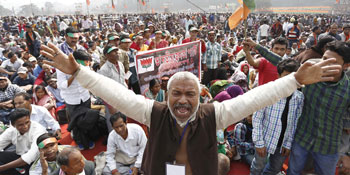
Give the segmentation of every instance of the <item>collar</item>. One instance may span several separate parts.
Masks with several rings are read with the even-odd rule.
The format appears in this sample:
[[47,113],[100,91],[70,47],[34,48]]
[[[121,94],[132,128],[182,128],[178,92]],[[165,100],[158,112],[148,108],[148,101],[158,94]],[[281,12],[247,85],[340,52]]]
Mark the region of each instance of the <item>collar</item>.
[[[66,41],[65,40],[64,44],[67,48],[73,51],[74,51],[74,49],[70,47]],[[78,43],[76,46],[76,49],[78,49],[78,45],[77,47]]]
[[116,134],[118,135],[118,139],[120,139],[124,141],[130,140],[131,139],[135,139],[134,135],[130,133],[130,128],[128,123],[127,125],[127,129],[128,135],[126,139],[124,140],[122,136],[120,136],[117,132]]
[[[61,168],[59,171],[59,175],[66,175],[66,174]],[[83,171],[80,173],[75,175],[85,175],[85,171],[83,168]]]
[[196,118],[196,113],[194,113],[191,117],[190,116],[188,120],[187,118],[187,120],[183,122],[179,121],[176,117],[172,115],[172,116],[176,121],[178,125],[182,128],[184,128],[186,126],[187,122],[189,123],[193,122]]
[[322,82],[324,85],[333,87],[341,85],[345,85],[343,84],[347,81],[349,81],[349,79],[347,75],[343,72],[342,78],[337,82]]

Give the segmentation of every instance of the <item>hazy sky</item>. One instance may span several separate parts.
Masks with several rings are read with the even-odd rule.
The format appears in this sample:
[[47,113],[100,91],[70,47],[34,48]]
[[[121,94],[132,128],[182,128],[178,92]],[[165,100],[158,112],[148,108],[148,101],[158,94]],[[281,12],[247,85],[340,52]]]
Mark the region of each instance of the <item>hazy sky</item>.
[[[80,2],[85,4],[86,0],[0,0],[0,5],[2,5],[7,8],[9,8],[11,9],[12,7],[17,8],[21,6],[21,5],[30,4],[30,1],[34,4],[38,5],[39,7],[43,6],[45,2],[50,2],[54,3],[55,2],[59,2],[63,4],[71,4]],[[100,2],[98,3],[109,1],[107,0],[90,0],[92,6],[95,2],[96,3]]]

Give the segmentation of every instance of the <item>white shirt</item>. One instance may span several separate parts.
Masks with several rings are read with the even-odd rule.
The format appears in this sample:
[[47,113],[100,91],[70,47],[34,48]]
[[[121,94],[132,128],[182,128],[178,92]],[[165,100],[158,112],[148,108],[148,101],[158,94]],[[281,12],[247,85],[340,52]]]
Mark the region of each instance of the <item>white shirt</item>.
[[29,131],[22,135],[21,135],[15,127],[10,126],[10,128],[6,129],[5,132],[0,135],[0,150],[2,150],[11,143],[16,146],[16,153],[17,155],[21,155],[21,157],[27,164],[31,164],[39,155],[38,147],[37,146],[36,141],[39,136],[47,132],[45,128],[43,127],[38,123],[34,121],[31,121],[31,123]]
[[271,27],[266,24],[264,24],[259,27],[260,33],[261,36],[266,37],[270,34],[268,34],[269,32],[269,28]]
[[9,60],[11,59],[8,59],[4,61],[3,62],[1,65],[2,68],[6,68],[8,66],[13,67],[17,72],[18,68],[20,68],[22,66],[23,62],[22,60],[18,59],[14,62],[16,63],[13,63]]
[[253,26],[253,22],[254,22],[252,18],[250,18],[246,21],[248,22],[248,26]]
[[193,24],[193,22],[190,18],[188,21],[186,18],[184,22],[186,31],[187,31],[191,30],[187,27],[189,27],[189,25]]
[[55,120],[54,119],[45,107],[34,105],[33,104],[31,105],[32,109],[30,119],[33,121],[37,122],[43,126],[45,128],[49,128],[49,127],[54,131],[55,131],[61,128],[60,127],[59,123]]
[[85,102],[86,101],[90,98],[90,94],[89,91],[81,86],[80,85],[76,79],[74,79],[69,87],[68,86],[68,79],[72,76],[62,72],[59,70],[57,70],[57,85],[58,87],[61,91],[61,96],[67,104],[72,105],[77,105],[81,103],[81,101]]
[[[290,96],[298,87],[294,74],[294,73],[276,80],[275,81],[256,88],[246,93],[231,100],[227,100],[221,103],[214,102],[216,123],[217,129],[223,129],[243,119],[254,112],[267,106],[275,104],[279,99]],[[129,90],[119,83],[113,81],[108,78],[98,74],[82,66],[75,79],[84,87],[88,87],[93,94],[101,98],[117,110],[129,117],[150,127],[151,120],[151,116],[154,100],[147,99],[141,95],[136,95],[133,91]]]
[[68,25],[63,21],[62,20],[59,27],[61,32],[62,31],[63,31],[67,29],[68,27]]
[[91,22],[89,19],[85,19],[87,20],[82,20],[82,28],[85,29],[89,29],[92,23]]
[[141,166],[142,159],[144,150],[146,146],[147,140],[146,136],[143,130],[139,125],[135,124],[127,124],[127,128],[128,136],[125,141],[119,134],[117,134],[114,129],[110,133],[108,139],[107,149],[106,154],[106,158],[107,166],[108,166],[110,170],[112,170],[116,169],[116,163],[115,158],[116,150],[118,150],[124,153],[130,157],[136,157],[135,167],[140,168]]
[[289,23],[290,22],[284,22],[283,25],[283,30],[285,33],[286,34],[287,34],[289,27],[288,29]]

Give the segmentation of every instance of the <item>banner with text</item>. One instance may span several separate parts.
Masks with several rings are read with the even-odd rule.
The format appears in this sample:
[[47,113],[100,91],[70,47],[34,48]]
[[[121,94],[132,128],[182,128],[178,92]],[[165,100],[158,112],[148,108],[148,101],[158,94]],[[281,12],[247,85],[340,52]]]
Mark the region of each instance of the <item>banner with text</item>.
[[141,92],[142,93],[147,89],[151,80],[156,78],[160,80],[162,76],[167,75],[171,76],[177,72],[184,71],[188,71],[193,73],[200,79],[201,62],[200,51],[200,41],[193,42],[175,46],[160,49],[144,52],[138,53],[136,56],[136,66]]

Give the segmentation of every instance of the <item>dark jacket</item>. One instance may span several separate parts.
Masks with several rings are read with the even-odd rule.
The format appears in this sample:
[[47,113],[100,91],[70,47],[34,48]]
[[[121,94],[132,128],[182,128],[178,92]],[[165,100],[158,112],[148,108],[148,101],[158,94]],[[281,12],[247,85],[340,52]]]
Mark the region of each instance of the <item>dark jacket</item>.
[[105,119],[99,115],[99,111],[88,108],[84,106],[79,106],[79,107],[75,109],[73,114],[74,115],[70,116],[70,121],[67,130],[71,132],[72,130],[73,132],[73,137],[74,141],[78,143],[83,145],[85,149],[89,148],[89,142],[91,141],[95,141],[100,138],[100,137],[108,134],[106,123]]
[[[85,168],[84,166],[85,175],[95,175],[95,166],[93,162],[91,161],[85,160]],[[58,169],[52,173],[49,174],[51,175],[59,175],[60,169]]]
[[[164,175],[166,172],[166,163],[174,162],[176,153],[179,147],[180,134],[174,122],[176,122],[171,115],[166,103],[162,103],[154,102],[154,104],[151,115],[151,119],[149,139],[143,156],[142,166],[141,168],[145,175]],[[196,119],[188,125],[189,133],[187,139],[187,151],[188,161],[191,167],[192,173],[194,175],[217,175],[218,171],[218,158],[216,134],[216,127],[215,112],[213,104],[201,104],[196,115]]]

